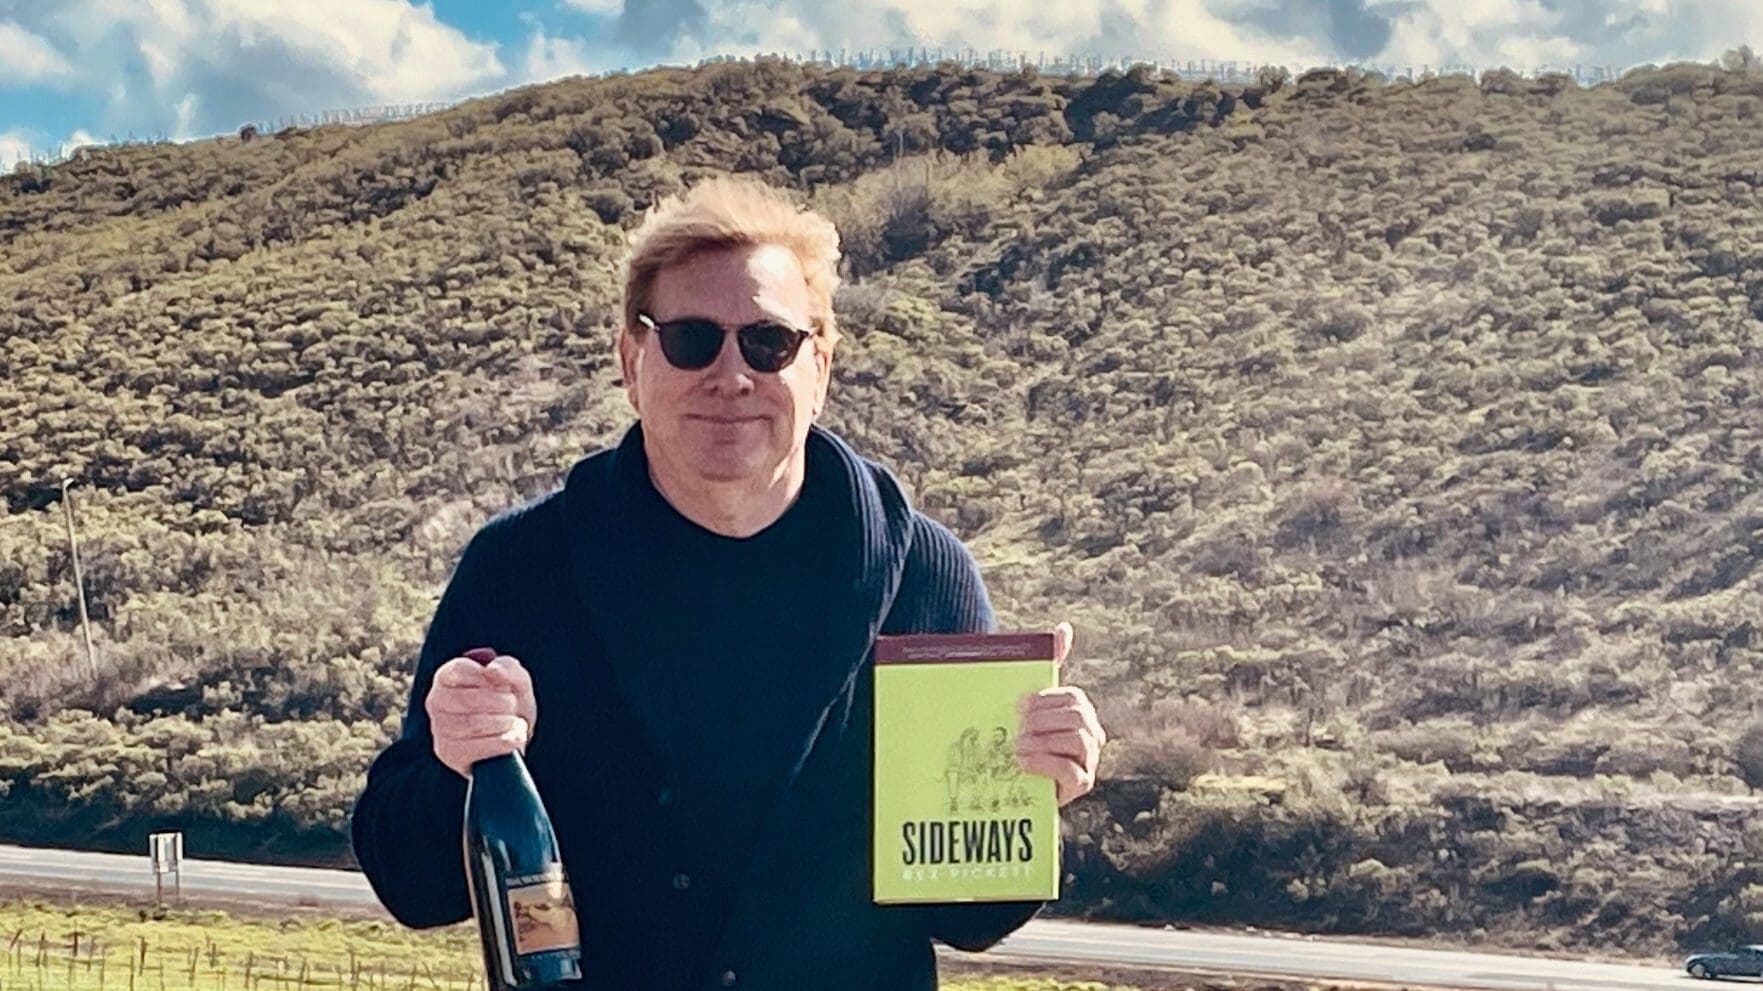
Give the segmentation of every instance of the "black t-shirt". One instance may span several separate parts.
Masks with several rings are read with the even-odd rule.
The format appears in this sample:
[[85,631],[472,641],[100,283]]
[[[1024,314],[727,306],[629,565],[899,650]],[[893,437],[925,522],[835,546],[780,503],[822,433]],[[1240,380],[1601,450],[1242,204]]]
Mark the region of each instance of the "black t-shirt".
[[809,470],[799,497],[775,523],[747,538],[720,535],[685,518],[667,502],[644,473],[634,482],[640,543],[654,552],[643,564],[640,587],[648,602],[646,638],[662,649],[650,651],[651,663],[678,666],[664,677],[680,687],[664,738],[656,741],[671,780],[694,799],[693,818],[702,835],[731,854],[723,862],[733,864],[758,825],[758,812],[771,803],[801,739],[803,721],[825,700],[806,698],[801,690],[808,666],[836,663],[826,652],[827,594],[848,551],[828,544],[828,532],[841,505],[811,452]]

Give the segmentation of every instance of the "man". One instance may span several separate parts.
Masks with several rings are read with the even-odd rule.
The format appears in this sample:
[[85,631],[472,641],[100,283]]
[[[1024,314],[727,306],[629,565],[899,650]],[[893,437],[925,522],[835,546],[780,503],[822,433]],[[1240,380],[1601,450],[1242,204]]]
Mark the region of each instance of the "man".
[[[473,762],[521,749],[555,825],[579,916],[587,988],[931,989],[937,984],[932,939],[975,951],[993,944],[1035,914],[1041,903],[882,907],[871,902],[872,641],[878,633],[989,631],[995,618],[971,555],[946,529],[911,509],[892,476],[813,424],[825,405],[837,332],[832,308],[838,236],[829,223],[761,185],[723,178],[660,204],[633,235],[619,348],[624,386],[639,418],[617,447],[578,462],[560,491],[489,522],[468,544],[427,632],[401,737],[374,762],[352,823],[356,854],[379,897],[399,920],[416,927],[453,923],[471,916],[460,856],[462,801]],[[1062,804],[1091,789],[1103,734],[1085,693],[1069,686],[1025,698],[1017,752],[1024,771],[1053,777]],[[460,655],[491,646],[502,655],[485,667]],[[1060,656],[1070,649],[1070,627],[1060,624]]]

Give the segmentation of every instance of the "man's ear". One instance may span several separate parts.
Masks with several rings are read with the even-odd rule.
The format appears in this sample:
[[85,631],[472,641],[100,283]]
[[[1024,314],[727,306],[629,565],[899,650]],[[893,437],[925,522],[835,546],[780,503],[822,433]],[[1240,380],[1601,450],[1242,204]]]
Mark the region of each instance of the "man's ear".
[[833,358],[832,345],[823,348],[817,339],[814,343],[814,354],[817,371],[817,393],[814,405],[814,415],[816,419],[823,412],[827,401],[831,377],[831,366]]
[[620,332],[618,343],[618,350],[621,368],[622,382],[631,406],[641,416],[641,411],[635,382],[640,361],[640,348],[631,331],[627,328]]

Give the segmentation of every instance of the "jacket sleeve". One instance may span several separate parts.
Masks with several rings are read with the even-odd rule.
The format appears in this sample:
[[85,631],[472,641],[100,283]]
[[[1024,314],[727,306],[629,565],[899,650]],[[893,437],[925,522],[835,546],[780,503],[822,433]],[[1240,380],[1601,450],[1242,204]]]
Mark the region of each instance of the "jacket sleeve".
[[437,607],[422,646],[400,735],[370,766],[365,787],[354,808],[351,824],[353,851],[378,898],[397,920],[409,926],[426,928],[463,921],[472,915],[463,866],[463,812],[467,781],[434,756],[433,739],[424,703],[438,666],[480,644],[474,642],[473,603],[494,578],[485,565],[482,532],[469,543]]
[[[913,544],[901,594],[910,598],[904,619],[913,632],[997,632],[997,622],[977,564],[969,551],[948,529],[924,516],[916,517]],[[936,905],[928,906],[927,928],[931,937],[959,950],[975,951],[988,949],[1022,926],[1045,906],[1045,901],[1034,901]]]

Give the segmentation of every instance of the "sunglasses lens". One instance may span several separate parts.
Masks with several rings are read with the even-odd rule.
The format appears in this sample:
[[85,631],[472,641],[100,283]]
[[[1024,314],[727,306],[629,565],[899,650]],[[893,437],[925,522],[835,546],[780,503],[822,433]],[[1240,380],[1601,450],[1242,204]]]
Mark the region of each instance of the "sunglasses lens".
[[738,334],[739,345],[744,358],[755,371],[773,373],[781,370],[793,361],[805,336],[794,329],[780,324],[770,323],[759,323],[742,327]]
[[723,334],[721,327],[708,320],[686,319],[661,324],[656,329],[664,355],[671,364],[682,369],[700,369],[712,363],[721,349]]
[[[685,318],[654,325],[663,353],[670,364],[685,371],[706,368],[715,361],[722,347],[724,329],[714,321],[701,318]],[[785,324],[769,322],[760,322],[741,327],[737,332],[737,343],[744,360],[753,370],[764,373],[776,373],[792,363],[807,335]]]

